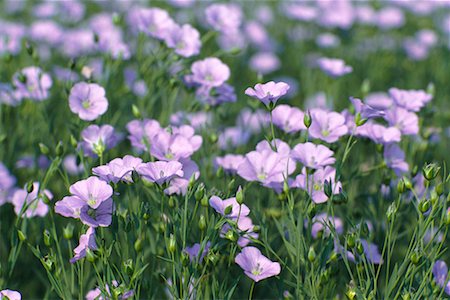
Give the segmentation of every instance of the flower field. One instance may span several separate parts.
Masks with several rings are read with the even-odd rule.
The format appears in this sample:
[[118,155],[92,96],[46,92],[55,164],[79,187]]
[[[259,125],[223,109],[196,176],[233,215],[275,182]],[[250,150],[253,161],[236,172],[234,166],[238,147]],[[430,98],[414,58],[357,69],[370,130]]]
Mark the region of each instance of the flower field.
[[450,297],[449,253],[450,203],[450,1],[400,0],[372,1],[325,0],[305,1],[226,1],[178,0],[156,1],[27,1],[5,0],[0,3],[0,299],[351,299],[444,299]]

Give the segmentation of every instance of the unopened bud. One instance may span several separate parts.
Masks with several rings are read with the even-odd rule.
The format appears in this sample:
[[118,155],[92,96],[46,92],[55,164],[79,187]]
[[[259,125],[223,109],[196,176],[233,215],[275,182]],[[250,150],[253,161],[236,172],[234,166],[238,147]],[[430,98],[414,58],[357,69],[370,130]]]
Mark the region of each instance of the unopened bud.
[[142,116],[140,111],[138,107],[134,104],[132,106],[132,113],[135,118],[140,119]]
[[197,188],[194,195],[195,195],[195,199],[198,201],[199,201],[203,198],[205,189],[203,183],[200,183]]
[[404,180],[402,179],[400,179],[397,185],[397,190],[399,194],[400,194],[404,193],[406,189]]
[[413,187],[411,182],[408,178],[404,177],[403,178],[403,179],[405,186],[406,189],[411,190],[412,188]]
[[41,143],[39,143],[40,152],[45,155],[48,155],[49,153],[49,149],[45,144]]
[[138,253],[142,251],[142,240],[143,239],[139,238],[135,241],[134,246],[134,248],[137,253],[138,251]]
[[132,276],[134,269],[133,265],[133,261],[132,259],[128,259],[124,262],[123,263],[123,267],[125,271],[128,276]]
[[356,244],[355,237],[353,234],[350,234],[347,238],[347,244],[349,248],[353,248],[355,245]]
[[175,201],[173,196],[170,196],[168,202],[168,204],[170,208],[174,208],[175,206]]
[[168,246],[168,250],[170,253],[174,253],[176,250],[176,240],[173,234],[170,234],[169,242]]
[[206,229],[206,220],[204,216],[205,215],[200,215],[200,216],[198,224],[200,230],[203,231]]
[[200,202],[200,203],[203,207],[207,207],[209,206],[209,202],[207,197],[205,196],[207,195],[204,195]]
[[236,234],[233,230],[229,230],[225,235],[225,238],[233,242],[235,242],[237,239],[238,238]]
[[56,156],[61,157],[64,152],[64,146],[62,141],[61,142],[60,140],[55,148],[55,152]]
[[308,255],[308,259],[310,262],[314,262],[316,258],[316,254],[314,249],[312,246],[309,248]]
[[18,237],[20,241],[24,242],[27,238],[25,234],[20,230],[17,230]]
[[420,259],[420,255],[416,252],[415,252],[411,254],[410,259],[412,263],[416,265],[418,264]]
[[73,235],[74,225],[72,223],[68,223],[63,229],[63,237],[67,240],[68,240],[72,239]]
[[91,263],[95,262],[96,258],[97,258],[94,252],[89,248],[87,249],[86,250],[86,257],[87,261],[91,262]]
[[442,182],[438,184],[435,188],[436,193],[439,197],[440,196],[444,193],[444,185]]
[[330,198],[332,194],[332,182],[330,180],[326,179],[324,182],[324,192],[327,197]]
[[240,185],[236,193],[236,200],[238,204],[243,204],[244,202],[244,193]]
[[307,111],[304,115],[303,122],[306,128],[309,128],[311,126],[312,122],[311,116],[309,111]]
[[27,194],[28,193],[32,193],[34,189],[34,183],[31,181],[29,181],[26,185]]
[[72,134],[70,137],[70,142],[73,148],[77,148],[78,142],[74,136]]
[[230,205],[226,207],[224,211],[225,216],[226,215],[229,215],[232,211],[233,205]]
[[218,139],[218,137],[216,133],[212,133],[209,135],[209,139],[212,144],[216,143]]
[[222,167],[221,166],[219,167],[218,168],[216,172],[216,177],[221,178],[223,177],[224,171]]
[[419,204],[419,209],[422,213],[426,213],[430,208],[431,204],[430,200],[426,199],[422,201]]
[[430,164],[425,165],[422,170],[423,172],[423,176],[429,181],[430,181],[436,178],[440,171],[440,166],[434,163]]
[[357,252],[360,256],[361,255],[364,253],[364,248],[361,242],[359,241],[358,240],[356,247]]

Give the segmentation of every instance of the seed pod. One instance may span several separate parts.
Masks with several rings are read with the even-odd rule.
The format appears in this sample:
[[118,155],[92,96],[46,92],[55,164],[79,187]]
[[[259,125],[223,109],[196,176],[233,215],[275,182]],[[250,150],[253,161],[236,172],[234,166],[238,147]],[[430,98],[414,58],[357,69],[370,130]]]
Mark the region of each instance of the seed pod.
[[43,233],[44,240],[44,244],[48,247],[52,246],[51,245],[51,240],[50,233],[46,228]]

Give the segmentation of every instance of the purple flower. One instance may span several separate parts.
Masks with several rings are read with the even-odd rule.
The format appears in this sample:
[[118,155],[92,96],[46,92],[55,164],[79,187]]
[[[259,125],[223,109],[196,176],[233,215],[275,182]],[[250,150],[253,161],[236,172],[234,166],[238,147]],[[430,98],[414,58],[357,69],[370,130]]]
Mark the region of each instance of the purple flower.
[[87,121],[91,121],[96,119],[107,111],[108,107],[108,101],[105,96],[105,92],[104,88],[99,85],[94,83],[90,83],[80,82],[73,86],[70,92],[69,99],[69,103],[70,109],[73,113],[78,114],[81,120]]
[[194,113],[188,113],[184,111],[179,111],[179,112],[172,114],[170,118],[170,123],[174,126],[180,126],[186,124],[191,126],[195,129],[201,129],[206,128],[212,124],[213,115],[209,112],[202,111]]
[[311,142],[297,144],[292,150],[291,153],[291,157],[301,163],[305,166],[309,168],[316,169],[330,165],[335,163],[335,159],[333,156],[334,152],[325,146],[321,145],[316,145]]
[[5,202],[9,201],[12,194],[13,189],[16,182],[16,178],[10,174],[9,170],[8,170],[4,164],[0,162],[0,206],[4,204]]
[[112,215],[114,208],[112,197],[113,191],[112,187],[104,181],[92,176],[85,180],[78,181],[72,185],[69,190],[72,195],[64,197],[64,198],[55,204],[55,212],[67,217],[78,218],[85,224],[92,227],[106,227],[110,225],[112,221]]
[[67,172],[68,174],[73,175],[77,175],[81,174],[84,170],[84,168],[83,164],[79,163],[77,163],[77,157],[71,153],[64,158],[63,163],[64,168]]
[[386,127],[382,125],[374,123],[367,123],[362,126],[358,127],[357,132],[358,135],[364,136],[369,138],[378,144],[387,144],[396,142],[400,142],[401,138],[401,133],[399,129],[395,127]]
[[228,33],[237,31],[242,21],[242,12],[239,6],[235,4],[221,4],[213,4],[207,7],[205,11],[206,18],[206,22],[214,29],[223,33]]
[[128,137],[133,147],[135,147],[141,150],[149,150],[152,141],[155,136],[163,130],[160,125],[158,121],[150,119],[146,119],[142,120],[134,120],[129,122],[126,127],[130,135]]
[[401,27],[404,23],[405,21],[405,17],[402,10],[399,8],[390,6],[386,6],[377,12],[376,19],[376,25],[380,28],[384,30]]
[[269,149],[261,151],[253,151],[246,154],[243,162],[238,167],[237,174],[248,181],[258,181],[266,185],[273,183],[282,183],[295,169],[295,163],[287,156]]
[[318,109],[316,110],[312,110],[311,113],[312,124],[309,130],[311,137],[320,139],[324,141],[329,143],[333,143],[348,132],[348,128],[345,124],[345,118],[340,114],[336,112],[327,112],[323,110]]
[[11,202],[14,206],[14,210],[17,216],[27,218],[31,218],[37,216],[44,217],[48,212],[48,206],[43,202],[43,197],[47,197],[50,201],[53,197],[52,193],[48,190],[45,189],[38,194],[39,188],[39,183],[34,181],[33,186],[33,191],[29,194],[26,189],[20,189],[15,192],[12,197]]
[[323,57],[323,58],[318,59],[317,63],[318,63],[319,68],[328,75],[332,77],[339,77],[347,74],[352,72],[353,71],[353,67],[347,65],[346,66],[344,61],[340,59],[331,58],[327,58]]
[[289,89],[289,84],[282,82],[276,82],[271,81],[264,84],[256,84],[254,88],[247,88],[244,93],[249,96],[257,99],[264,103],[268,107],[273,104],[274,107],[279,98],[283,96],[287,93]]
[[405,154],[401,148],[397,145],[397,144],[393,143],[385,146],[384,151],[384,159],[386,163],[386,165],[390,168],[395,172],[397,176],[401,176],[403,174],[407,173],[409,169],[408,163],[405,160]]
[[251,136],[249,131],[244,129],[240,127],[228,127],[222,132],[220,134],[218,138],[218,144],[220,148],[224,150],[237,147],[241,145],[245,145],[249,140]]
[[374,108],[369,105],[363,103],[360,99],[356,98],[350,97],[350,100],[354,107],[356,113],[359,113],[362,119],[369,119],[374,118],[381,117],[385,115],[384,111],[381,111]]
[[85,155],[88,156],[102,155],[105,151],[114,147],[115,147],[119,140],[119,136],[115,133],[114,128],[110,125],[103,125],[100,127],[97,125],[90,125],[83,130],[81,134],[82,140],[83,140],[80,144],[80,146],[83,150]]
[[191,69],[192,75],[189,76],[189,80],[196,84],[207,87],[218,87],[222,85],[225,81],[229,79],[230,75],[230,68],[217,58],[213,57],[209,57],[202,60],[197,61],[192,64]]
[[432,100],[433,96],[429,94],[422,90],[403,90],[396,88],[389,89],[389,94],[392,98],[394,100],[395,104],[408,110],[416,112],[418,111],[429,102]]
[[270,115],[267,111],[260,109],[255,110],[254,112],[249,109],[243,109],[240,113],[237,120],[237,125],[244,129],[249,130],[253,133],[259,133],[263,128],[267,127],[270,123]]
[[[108,284],[105,284],[105,290],[106,294],[99,288],[98,287],[94,289],[89,291],[86,295],[86,300],[107,300],[112,299],[110,288]],[[116,280],[112,280],[112,285],[114,288],[114,297],[119,300],[123,300],[128,299],[134,296],[134,290],[126,290],[124,285],[123,284],[119,285],[119,284]]]
[[[236,219],[242,217],[246,217],[250,213],[250,209],[244,204],[241,205],[237,202],[235,197],[230,198],[222,200],[219,196],[213,196],[209,199],[209,203],[212,208],[218,213],[225,217],[232,219]],[[225,214],[225,210],[229,207],[231,207],[231,210],[229,214]]]
[[14,74],[13,80],[13,84],[18,92],[18,96],[21,98],[28,98],[32,100],[39,101],[43,101],[49,97],[49,90],[52,86],[52,80],[50,76],[46,73],[45,73],[38,67],[31,66],[23,69],[18,73]]
[[242,155],[228,154],[222,157],[216,157],[214,161],[216,165],[222,167],[225,172],[232,173],[236,173],[239,166],[244,160],[244,156]]
[[200,35],[198,31],[189,24],[186,24],[182,26],[175,25],[171,27],[166,37],[165,36],[165,41],[168,47],[174,49],[177,54],[184,57],[190,57],[199,54],[201,46]]
[[198,87],[196,91],[196,95],[200,102],[208,104],[212,106],[221,105],[219,104],[230,102],[236,102],[237,98],[234,87],[226,83],[225,83],[215,88],[213,88],[206,86],[202,86]]
[[16,106],[20,104],[22,99],[21,98],[22,96],[20,91],[16,90],[14,90],[10,84],[8,84],[0,83],[0,104],[4,104],[12,106]]
[[275,125],[287,133],[293,133],[297,132],[301,130],[306,130],[303,120],[305,114],[301,110],[296,107],[292,107],[288,105],[283,104],[275,107],[272,112],[272,120],[274,125]]
[[317,170],[312,174],[306,175],[306,168],[302,168],[302,173],[298,175],[293,183],[293,187],[297,187],[302,189],[308,192],[314,203],[323,203],[327,201],[328,197],[324,191],[324,185],[327,180],[332,186],[332,193],[335,194],[339,193],[342,186],[340,182],[335,181],[336,174],[336,170],[330,166],[325,167]]
[[85,234],[80,235],[79,244],[73,251],[74,251],[74,256],[71,260],[70,258],[70,263],[74,263],[79,260],[85,257],[86,256],[86,252],[88,249],[92,250],[96,250],[97,246],[95,238],[95,230],[93,227],[89,227]]
[[197,180],[200,175],[199,169],[197,165],[194,161],[187,159],[183,159],[179,161],[183,165],[182,169],[183,173],[184,173],[182,177],[174,177],[170,182],[168,187],[164,191],[166,194],[171,195],[173,194],[184,195],[186,194],[189,183],[192,180]]
[[445,293],[450,296],[450,283],[448,275],[448,268],[446,263],[442,260],[437,260],[433,266],[433,270],[432,270],[435,282],[439,287],[444,288]]
[[413,112],[411,112],[403,108],[399,107],[395,107],[388,111],[385,118],[388,121],[389,125],[395,127],[399,129],[403,135],[417,135],[419,132],[419,120],[417,115]]
[[177,161],[168,161],[170,162],[162,161],[157,161],[155,162],[150,162],[141,164],[137,167],[137,171],[145,180],[156,183],[159,185],[163,185],[164,183],[169,182],[173,178],[177,176],[181,177],[185,174],[182,169],[183,165]]
[[389,109],[393,104],[393,101],[386,93],[382,92],[376,92],[374,93],[370,93],[365,99],[365,103],[370,106],[377,110],[381,110],[385,111]]
[[208,252],[211,244],[210,242],[207,242],[203,249],[203,251],[201,251],[201,246],[199,243],[195,243],[194,245],[190,247],[186,247],[186,249],[184,250],[189,256],[191,262],[195,262],[198,261],[198,263],[201,263]]
[[166,130],[162,130],[152,139],[150,153],[160,160],[164,160],[168,161],[173,160],[177,160],[189,158],[193,153],[199,149],[202,143],[202,136],[196,135],[194,129],[188,125],[184,125],[180,127],[172,127],[172,134]]
[[117,183],[121,181],[128,183],[132,183],[131,173],[142,163],[142,159],[129,155],[127,155],[122,158],[116,158],[111,161],[105,165],[96,167],[92,169],[93,174],[100,177],[103,181]]
[[250,64],[251,69],[261,74],[267,74],[272,72],[280,68],[281,64],[280,60],[274,53],[270,52],[261,52],[254,54],[250,59],[249,65]]
[[331,231],[330,229],[330,225],[333,226],[336,233],[341,234],[344,232],[344,226],[342,221],[340,218],[332,217],[331,217],[324,213],[321,213],[313,218],[312,221],[311,236],[312,234],[313,238],[317,238],[320,232],[324,231],[326,233],[325,234],[329,235]]
[[21,295],[18,291],[8,290],[10,289],[0,290],[0,299],[16,300],[21,300]]
[[159,8],[147,8],[138,7],[131,9],[127,17],[128,22],[133,29],[143,32],[152,37],[162,40],[167,36],[170,30],[175,24],[175,23],[169,15],[167,11]]
[[270,261],[267,257],[263,256],[260,250],[255,247],[250,246],[242,249],[242,251],[236,256],[235,261],[244,271],[246,275],[256,282],[277,275],[281,272],[281,268],[279,263]]

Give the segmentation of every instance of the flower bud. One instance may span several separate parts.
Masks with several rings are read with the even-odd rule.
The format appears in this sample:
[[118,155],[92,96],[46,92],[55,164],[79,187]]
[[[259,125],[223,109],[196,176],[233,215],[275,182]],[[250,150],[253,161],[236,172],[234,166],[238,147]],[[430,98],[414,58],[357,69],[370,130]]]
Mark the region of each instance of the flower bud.
[[236,200],[238,204],[242,205],[244,202],[244,193],[240,185],[239,187],[236,194]]
[[411,182],[408,178],[404,177],[403,178],[403,179],[405,186],[406,189],[411,190],[412,188],[413,187]]
[[448,208],[446,213],[445,220],[445,225],[448,225],[446,226],[450,225],[450,208]]
[[216,265],[219,260],[219,258],[220,258],[218,254],[214,253],[211,251],[210,251],[207,256],[206,259],[214,265]]
[[386,215],[386,216],[388,220],[389,221],[390,221],[394,218],[397,211],[397,207],[394,201],[393,203],[391,203],[387,210]]
[[397,185],[397,190],[399,194],[401,194],[405,192],[406,191],[405,184],[405,183],[403,179],[400,179]]
[[56,156],[61,157],[64,152],[64,146],[62,141],[61,142],[60,140],[55,148],[55,152]]
[[138,253],[142,251],[142,240],[143,239],[139,238],[135,241],[134,246],[134,248],[137,253],[138,251]]
[[419,263],[421,257],[420,256],[417,252],[418,251],[416,251],[412,253],[410,257],[411,262],[416,265]]
[[434,83],[430,82],[427,86],[426,92],[428,93],[426,94],[429,94],[433,96],[435,95],[435,87]]
[[196,200],[199,201],[203,198],[205,189],[203,183],[200,183],[197,188],[194,195]]
[[70,142],[73,148],[77,148],[78,142],[76,138],[72,135],[70,137]]
[[20,241],[24,242],[27,238],[25,234],[20,230],[17,230],[18,237]]
[[361,85],[361,91],[363,95],[366,95],[370,92],[371,88],[370,80],[366,78],[367,79],[364,79]]
[[230,205],[226,207],[224,211],[225,216],[226,215],[229,215],[232,211],[233,206],[231,205]]
[[364,248],[361,242],[359,241],[358,240],[356,247],[357,252],[360,256],[361,255],[364,253]]
[[221,166],[219,167],[218,168],[216,172],[216,177],[221,178],[223,177],[224,172],[222,167]]
[[34,48],[32,44],[27,41],[26,41],[25,45],[27,53],[31,56],[32,56],[34,52]]
[[174,253],[176,250],[176,240],[173,234],[170,234],[169,242],[168,246],[168,250],[170,253]]
[[369,119],[363,118],[362,118],[360,113],[357,113],[355,117],[355,123],[357,127],[359,127],[365,124],[368,120]]
[[135,183],[139,182],[140,178],[140,177],[139,173],[135,170],[132,170],[131,177],[131,178],[133,182],[134,183]]
[[45,155],[48,155],[49,153],[49,149],[45,144],[41,143],[39,143],[40,152]]
[[51,240],[50,233],[46,228],[43,233],[44,243],[47,247],[50,247],[51,245]]
[[112,15],[112,18],[113,24],[117,26],[120,25],[121,21],[121,16],[117,13],[115,11]]
[[408,292],[404,292],[402,295],[402,300],[410,300],[411,298],[411,294]]
[[228,183],[227,187],[229,191],[234,190],[235,179],[234,178]]
[[95,262],[96,258],[97,258],[94,252],[89,248],[87,248],[86,251],[86,257],[87,261],[91,262],[91,263]]
[[309,248],[308,255],[308,259],[310,262],[314,262],[316,258],[316,254],[314,249],[312,246]]
[[209,137],[210,142],[213,144],[217,142],[218,138],[217,134],[213,132],[213,133],[210,134]]
[[238,238],[236,234],[233,230],[228,230],[226,234],[225,233],[225,238],[233,242],[235,242]]
[[28,193],[32,193],[34,189],[34,185],[32,181],[29,181],[26,185],[27,194]]
[[356,243],[354,234],[350,234],[349,236],[348,234],[347,240],[347,244],[349,248],[353,248],[354,247]]
[[420,212],[425,213],[430,209],[431,204],[430,200],[426,199],[422,201],[419,204],[419,208]]
[[439,183],[435,188],[436,193],[439,197],[440,196],[444,193],[444,186],[443,182]]
[[304,115],[303,122],[306,128],[309,128],[311,126],[312,122],[311,116],[309,111],[307,111]]
[[132,113],[135,118],[139,119],[143,116],[142,115],[138,107],[134,104],[132,106]]
[[430,181],[436,178],[439,173],[441,168],[440,167],[438,164],[434,163],[430,164],[425,165],[422,170],[423,172],[423,176],[429,181]]
[[67,240],[68,240],[72,239],[73,235],[74,225],[72,223],[68,223],[63,229],[63,237]]
[[206,220],[204,216],[205,215],[200,215],[200,216],[198,224],[200,230],[203,231],[206,229]]
[[284,180],[283,185],[283,193],[287,195],[289,192],[289,186],[286,180],[285,182]]
[[207,196],[206,198],[206,194],[201,200],[200,203],[203,207],[207,207],[209,206],[209,202]]

